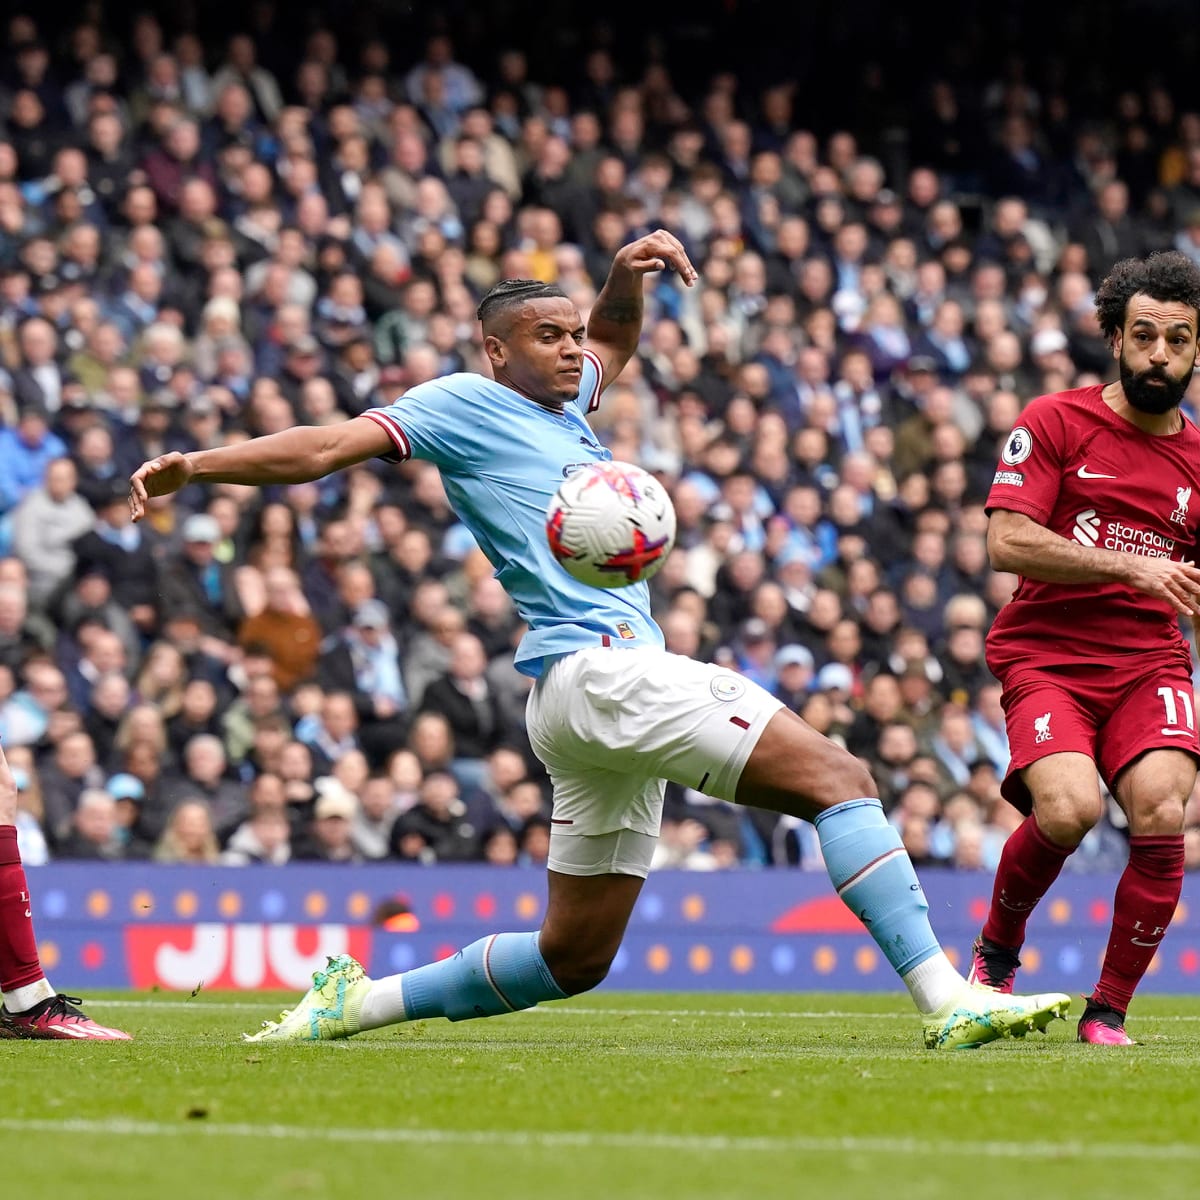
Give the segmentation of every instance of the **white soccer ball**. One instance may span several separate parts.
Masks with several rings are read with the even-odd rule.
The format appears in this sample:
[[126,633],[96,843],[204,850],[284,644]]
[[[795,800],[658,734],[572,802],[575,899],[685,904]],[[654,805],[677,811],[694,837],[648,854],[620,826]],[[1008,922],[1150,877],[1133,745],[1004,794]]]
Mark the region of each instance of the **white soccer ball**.
[[619,588],[650,579],[662,566],[675,541],[676,517],[670,497],[660,482],[642,468],[624,462],[601,462],[582,466],[565,479],[549,503],[546,514],[546,530],[550,548],[561,565],[577,581],[600,588]]

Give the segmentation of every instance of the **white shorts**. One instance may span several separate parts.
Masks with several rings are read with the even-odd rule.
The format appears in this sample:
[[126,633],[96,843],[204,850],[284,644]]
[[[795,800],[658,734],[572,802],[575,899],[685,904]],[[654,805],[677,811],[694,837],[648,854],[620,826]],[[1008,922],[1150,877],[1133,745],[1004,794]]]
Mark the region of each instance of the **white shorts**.
[[664,785],[666,779],[721,799],[734,801],[741,772],[766,725],[783,704],[760,686],[731,671],[654,648],[595,647],[575,652],[553,662],[534,686],[527,704],[527,727],[531,745],[548,770],[554,788],[549,868],[570,875],[620,874],[647,875],[661,825]]

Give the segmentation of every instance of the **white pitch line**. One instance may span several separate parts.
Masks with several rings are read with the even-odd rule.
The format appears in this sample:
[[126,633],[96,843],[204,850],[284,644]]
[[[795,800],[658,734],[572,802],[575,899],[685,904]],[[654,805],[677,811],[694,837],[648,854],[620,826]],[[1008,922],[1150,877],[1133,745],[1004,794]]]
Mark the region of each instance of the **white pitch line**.
[[1122,1143],[1067,1141],[971,1141],[904,1138],[738,1136],[577,1131],[336,1128],[240,1123],[223,1124],[199,1120],[171,1123],[117,1119],[93,1120],[78,1118],[55,1120],[0,1118],[0,1133],[74,1135],[113,1137],[220,1137],[286,1141],[360,1143],[379,1145],[474,1146],[556,1150],[613,1149],[702,1153],[854,1153],[890,1156],[1015,1158],[1164,1161],[1200,1162],[1200,1146],[1181,1143]]
[[[833,1010],[804,1010],[798,1011],[621,1008],[570,1006],[550,1004],[529,1009],[514,1015],[557,1016],[569,1017],[579,1015],[719,1018],[738,1019],[837,1020],[915,1020],[913,1012],[868,1012]],[[183,1010],[189,1008],[212,1010],[264,1012],[271,1009],[271,1004],[200,999],[175,1001],[126,999],[105,999],[92,1002],[87,1006],[98,1010],[107,1007],[167,1010]],[[1142,1019],[1149,1021],[1172,1022],[1200,1022],[1200,1015],[1168,1014],[1147,1014]]]

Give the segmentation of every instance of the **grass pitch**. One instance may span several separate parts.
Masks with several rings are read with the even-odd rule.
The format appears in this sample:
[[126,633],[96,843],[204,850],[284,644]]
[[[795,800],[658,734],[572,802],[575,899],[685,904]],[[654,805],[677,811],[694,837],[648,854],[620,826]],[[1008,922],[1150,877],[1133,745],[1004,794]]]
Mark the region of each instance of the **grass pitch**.
[[5,1193],[34,1200],[72,1195],[87,1200],[302,1200],[306,1197],[442,1197],[497,1200],[732,1197],[949,1198],[1195,1196],[1200,1163],[1196,1118],[1200,1096],[1200,997],[1137,1000],[1130,1031],[1142,1044],[1127,1050],[1081,1046],[1072,1041],[1079,1009],[1048,1033],[967,1052],[927,1052],[906,997],[821,994],[685,995],[600,992],[527,1013],[459,1024],[427,1021],[333,1043],[247,1046],[238,1039],[292,997],[120,995],[88,997],[88,1012],[135,1033],[133,1043],[0,1042],[0,1160]]

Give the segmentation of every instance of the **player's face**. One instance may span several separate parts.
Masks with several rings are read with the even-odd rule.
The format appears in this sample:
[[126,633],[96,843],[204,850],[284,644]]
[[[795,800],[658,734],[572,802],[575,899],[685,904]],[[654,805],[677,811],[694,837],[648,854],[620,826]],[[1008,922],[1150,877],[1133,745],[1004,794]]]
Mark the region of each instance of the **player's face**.
[[576,306],[565,298],[550,298],[527,302],[505,339],[496,338],[496,347],[488,347],[493,367],[502,373],[504,382],[535,401],[554,407],[561,407],[578,396],[583,362],[582,346],[585,330]]
[[1167,413],[1180,404],[1191,380],[1197,354],[1197,314],[1195,309],[1181,302],[1159,301],[1140,293],[1132,297],[1128,303],[1124,328],[1116,346],[1122,386],[1127,400],[1136,410],[1153,415]]

